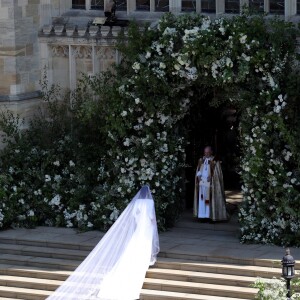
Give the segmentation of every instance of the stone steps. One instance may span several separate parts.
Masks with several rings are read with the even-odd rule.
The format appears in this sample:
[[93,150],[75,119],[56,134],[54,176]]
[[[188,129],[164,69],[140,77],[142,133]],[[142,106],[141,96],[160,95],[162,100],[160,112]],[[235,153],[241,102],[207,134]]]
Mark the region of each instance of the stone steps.
[[[275,276],[279,277],[281,269],[276,267],[273,262],[267,264],[263,261],[260,266],[258,259],[255,265],[245,265],[246,261],[241,263],[237,260],[233,263],[218,262],[219,257],[199,257],[195,259],[187,253],[181,253],[180,258],[160,257],[155,266],[148,270],[140,300],[188,299],[209,300],[229,300],[254,299],[257,290],[248,286],[255,281],[257,276],[269,278]],[[88,249],[92,250],[92,245],[75,244],[63,242],[49,243],[45,240],[15,239],[5,238],[5,242],[0,241],[0,299],[15,299],[34,300],[46,299],[71,273],[89,253]],[[169,253],[162,253],[163,257]]]
[[195,261],[179,259],[169,258],[160,258],[156,264],[157,268],[169,269],[190,271],[201,272],[207,272],[215,274],[240,275],[239,276],[257,277],[268,278],[277,277],[281,275],[281,268],[277,267],[267,267],[256,265],[242,265],[236,264],[222,263],[207,261]]
[[143,289],[140,298],[140,300],[242,300],[241,298],[223,297],[214,296],[206,295],[189,294],[185,293],[181,293],[166,291],[150,290],[146,289],[148,290]]

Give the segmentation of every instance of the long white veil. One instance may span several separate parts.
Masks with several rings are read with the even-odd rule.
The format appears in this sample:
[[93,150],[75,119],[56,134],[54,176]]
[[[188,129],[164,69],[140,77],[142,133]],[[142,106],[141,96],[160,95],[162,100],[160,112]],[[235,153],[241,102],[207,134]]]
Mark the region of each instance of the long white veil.
[[131,300],[138,299],[148,267],[154,264],[159,250],[159,242],[154,203],[150,190],[148,186],[143,186],[109,230],[86,258],[62,285],[50,296],[46,299],[55,300],[82,300],[86,299],[117,300]]

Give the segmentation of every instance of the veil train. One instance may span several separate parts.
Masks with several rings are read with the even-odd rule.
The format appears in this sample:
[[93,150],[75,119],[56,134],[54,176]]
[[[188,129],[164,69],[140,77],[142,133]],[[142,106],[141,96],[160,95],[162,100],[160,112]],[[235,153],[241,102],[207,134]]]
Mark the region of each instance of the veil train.
[[121,300],[133,300],[138,299],[148,267],[154,264],[160,249],[157,227],[154,203],[149,186],[143,186],[116,221],[92,251],[70,276],[47,300]]

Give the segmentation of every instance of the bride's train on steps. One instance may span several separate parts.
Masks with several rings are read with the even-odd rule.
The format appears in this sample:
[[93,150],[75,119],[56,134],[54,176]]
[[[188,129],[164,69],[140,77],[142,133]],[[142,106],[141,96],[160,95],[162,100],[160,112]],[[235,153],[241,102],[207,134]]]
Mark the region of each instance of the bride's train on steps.
[[150,190],[148,186],[143,186],[117,220],[92,251],[71,275],[47,300],[92,300],[96,299],[107,300],[133,300],[138,299],[140,294],[147,270],[149,266],[155,263],[159,249],[159,242],[156,219],[154,203]]

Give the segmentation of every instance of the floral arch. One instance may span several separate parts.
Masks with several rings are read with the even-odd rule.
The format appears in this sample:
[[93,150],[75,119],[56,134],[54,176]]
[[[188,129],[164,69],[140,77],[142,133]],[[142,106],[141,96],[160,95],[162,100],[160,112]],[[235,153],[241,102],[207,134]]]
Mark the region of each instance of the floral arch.
[[[195,87],[203,92],[216,88],[221,89],[226,99],[237,107],[241,115],[240,136],[243,152],[241,165],[242,187],[244,201],[239,213],[242,242],[257,242],[281,244],[295,244],[300,231],[300,214],[299,174],[297,167],[298,156],[295,141],[296,137],[291,131],[290,115],[293,100],[288,94],[288,79],[296,62],[295,45],[296,32],[293,25],[276,19],[268,21],[260,16],[241,16],[230,19],[217,19],[213,21],[208,18],[195,15],[178,17],[167,13],[156,26],[145,28],[142,32],[136,26],[130,29],[126,43],[121,43],[119,48],[124,54],[124,63],[118,67],[114,85],[107,101],[111,101],[107,112],[106,127],[111,146],[108,161],[113,160],[113,167],[119,170],[117,180],[112,180],[110,186],[114,186],[118,194],[125,198],[142,183],[149,183],[157,201],[158,220],[162,228],[170,225],[176,218],[181,201],[181,171],[185,161],[186,132],[184,121],[197,102],[206,100],[192,94]],[[214,105],[220,104],[215,100]]]

